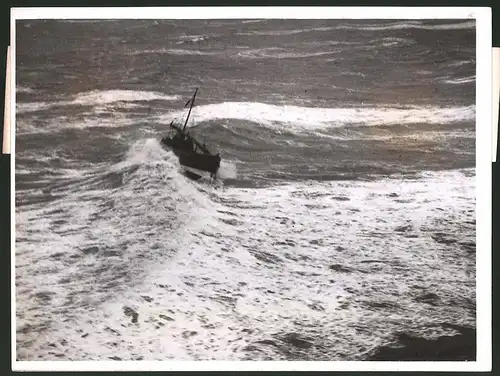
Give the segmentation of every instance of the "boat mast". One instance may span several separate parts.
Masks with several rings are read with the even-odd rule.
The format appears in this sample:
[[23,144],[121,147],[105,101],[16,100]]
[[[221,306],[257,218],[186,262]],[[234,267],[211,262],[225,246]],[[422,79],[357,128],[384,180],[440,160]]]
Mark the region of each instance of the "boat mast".
[[190,108],[188,113],[183,129],[183,133],[185,130],[186,126],[189,119],[190,114],[193,106],[194,104],[195,99],[198,89],[197,87],[195,91],[195,92],[191,100]]

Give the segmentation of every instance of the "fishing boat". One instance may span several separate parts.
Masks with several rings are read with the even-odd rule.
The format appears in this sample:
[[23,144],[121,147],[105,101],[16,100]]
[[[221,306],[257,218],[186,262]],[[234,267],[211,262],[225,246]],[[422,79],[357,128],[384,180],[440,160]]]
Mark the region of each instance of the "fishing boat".
[[210,152],[205,143],[198,142],[193,135],[186,131],[186,127],[190,117],[198,91],[197,87],[194,93],[190,100],[187,101],[185,107],[189,106],[189,110],[184,124],[176,124],[175,120],[170,123],[170,130],[169,134],[161,139],[162,146],[171,150],[178,158],[180,164],[184,169],[185,175],[195,180],[208,176],[214,180],[220,167],[221,158],[219,153],[215,154]]

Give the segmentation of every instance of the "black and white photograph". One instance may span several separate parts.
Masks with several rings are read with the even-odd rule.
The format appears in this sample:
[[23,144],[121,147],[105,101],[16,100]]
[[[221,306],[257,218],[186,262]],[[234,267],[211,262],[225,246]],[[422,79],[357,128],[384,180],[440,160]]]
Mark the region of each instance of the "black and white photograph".
[[15,271],[15,361],[477,361],[477,354],[476,161],[476,19],[355,19],[231,18],[167,19],[17,19],[15,25]]

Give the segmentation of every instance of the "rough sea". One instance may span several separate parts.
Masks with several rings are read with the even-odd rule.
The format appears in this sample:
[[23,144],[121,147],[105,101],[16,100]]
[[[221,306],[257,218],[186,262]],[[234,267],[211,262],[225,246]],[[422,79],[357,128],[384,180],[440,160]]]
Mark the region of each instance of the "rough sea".
[[[465,20],[125,20],[117,21],[27,20],[16,23],[16,143],[15,147],[16,231],[15,264],[17,360],[366,360],[384,346],[397,346],[401,335],[429,340],[476,328],[475,263],[475,21]],[[223,157],[218,184],[185,178],[174,154],[159,145],[172,119],[182,119],[185,104],[198,86],[199,90],[189,130]]]

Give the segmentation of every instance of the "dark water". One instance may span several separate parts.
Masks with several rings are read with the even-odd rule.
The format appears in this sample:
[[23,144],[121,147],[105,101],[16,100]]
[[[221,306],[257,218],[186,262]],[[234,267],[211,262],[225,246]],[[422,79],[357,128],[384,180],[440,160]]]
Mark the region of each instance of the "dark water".
[[[16,286],[18,359],[159,359],[347,360],[366,359],[376,349],[396,341],[398,331],[425,338],[455,333],[450,327],[475,327],[475,23],[468,21],[281,20],[45,21],[19,21],[16,30]],[[219,187],[190,181],[181,174],[176,158],[158,144],[171,120],[184,116],[183,106],[196,87],[200,89],[190,129],[224,157]]]

